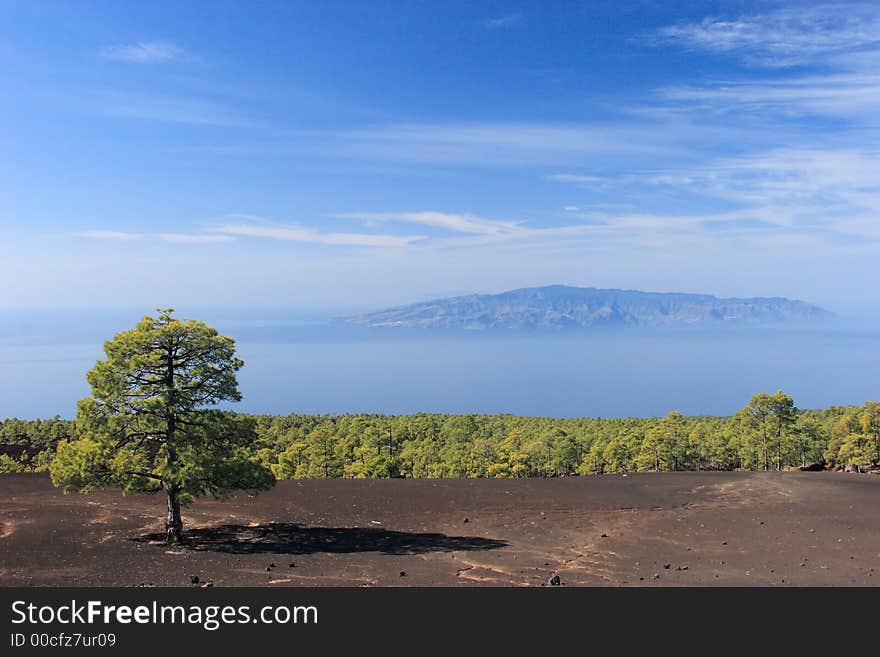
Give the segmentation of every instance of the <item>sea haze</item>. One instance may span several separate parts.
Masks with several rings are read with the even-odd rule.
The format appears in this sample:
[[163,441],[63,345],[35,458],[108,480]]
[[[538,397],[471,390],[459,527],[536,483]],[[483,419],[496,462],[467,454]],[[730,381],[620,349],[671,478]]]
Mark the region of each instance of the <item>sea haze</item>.
[[[631,329],[564,331],[398,331],[357,329],[313,323],[313,318],[272,317],[263,322],[252,314],[246,319],[229,319],[230,313],[194,313],[235,338],[246,364],[239,377],[244,400],[235,409],[261,413],[409,413],[421,411],[459,413],[507,413],[554,416],[653,416],[675,409],[688,414],[730,414],[744,405],[755,391],[785,389],[800,407],[823,407],[834,404],[855,404],[880,397],[875,378],[880,365],[880,329],[824,327],[807,328],[753,327],[730,329]],[[89,393],[84,374],[102,354],[102,341],[132,324],[139,313],[117,315],[0,317],[0,417],[73,417],[76,401]]]

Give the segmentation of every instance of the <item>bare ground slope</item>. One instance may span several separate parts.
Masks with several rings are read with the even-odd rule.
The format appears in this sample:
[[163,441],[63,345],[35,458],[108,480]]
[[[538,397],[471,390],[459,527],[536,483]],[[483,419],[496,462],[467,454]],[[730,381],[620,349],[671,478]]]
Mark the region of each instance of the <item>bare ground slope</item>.
[[0,475],[0,585],[151,585],[190,586],[193,574],[217,586],[352,585],[542,585],[557,573],[563,585],[880,585],[880,476],[831,473],[674,473],[528,480],[316,480],[280,482],[273,491],[253,497],[244,493],[223,502],[202,500],[184,511],[189,545],[170,549],[155,540],[161,530],[162,498],[146,495],[124,497],[113,491],[64,496],[42,475]]

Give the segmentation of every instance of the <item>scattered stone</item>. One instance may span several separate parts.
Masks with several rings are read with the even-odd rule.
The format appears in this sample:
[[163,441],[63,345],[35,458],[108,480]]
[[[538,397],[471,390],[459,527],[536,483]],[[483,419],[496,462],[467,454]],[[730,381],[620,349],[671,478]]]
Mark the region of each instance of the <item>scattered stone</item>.
[[668,570],[669,569],[671,568],[671,564],[668,564],[668,563],[664,565],[663,568]]
[[688,566],[686,565],[682,565],[677,568],[678,571],[684,571],[688,570]]
[[265,569],[266,572],[271,572],[272,568],[267,566]]
[[213,581],[209,580],[202,585],[202,588],[211,588],[214,586]]
[[463,521],[465,523],[469,523],[470,521],[468,517],[465,517]]
[[271,568],[275,568],[276,566],[277,565],[273,562],[269,564],[270,569]]
[[406,572],[404,571],[400,571],[399,575],[400,577],[404,577],[406,576]]
[[192,575],[190,578],[191,583],[193,584],[197,584],[200,582],[200,578],[196,575]]
[[290,562],[289,565],[290,569],[291,568],[297,567],[296,566],[295,562]]
[[801,562],[800,565],[800,567],[804,567],[806,566],[805,562]]
[[652,579],[656,580],[660,579],[660,575],[659,573],[655,573],[652,577]]
[[728,543],[727,541],[723,541],[721,544],[722,546],[726,546]]
[[561,579],[559,575],[554,575],[548,580],[548,584],[551,586],[559,586],[561,583]]
[[607,538],[607,534],[605,533],[604,532],[601,536],[601,538]]

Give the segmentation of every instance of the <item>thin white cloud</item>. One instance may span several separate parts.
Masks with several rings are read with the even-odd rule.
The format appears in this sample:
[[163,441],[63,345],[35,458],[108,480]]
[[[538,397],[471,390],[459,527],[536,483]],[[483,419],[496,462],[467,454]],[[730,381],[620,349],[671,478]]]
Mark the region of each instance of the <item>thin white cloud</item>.
[[487,20],[484,23],[485,27],[491,30],[507,28],[512,27],[522,22],[524,16],[520,13],[514,13]]
[[545,180],[556,182],[569,183],[578,185],[591,187],[607,185],[607,180],[605,177],[590,175],[585,175],[565,173],[559,174],[553,174],[545,176]]
[[659,156],[686,150],[691,144],[710,141],[727,130],[724,126],[695,125],[677,118],[675,125],[661,124],[655,121],[606,123],[562,123],[516,122],[393,124],[340,132],[308,135],[315,138],[315,147],[323,154],[331,153],[348,157],[429,164],[515,167],[525,164],[549,164],[596,157],[635,155]]
[[332,245],[378,247],[404,247],[426,238],[422,236],[337,232],[323,232],[307,227],[274,224],[250,215],[228,215],[229,222],[213,227],[210,232],[200,233],[175,233],[165,232],[153,234],[99,230],[89,230],[76,233],[80,237],[94,239],[124,241],[151,239],[177,244],[213,244],[234,242],[237,237],[252,237],[272,239],[277,241],[298,242]]
[[[880,12],[876,3],[839,3],[804,7],[790,7],[767,13],[729,19],[707,18],[699,22],[665,27],[659,31],[659,42],[741,59],[770,70],[762,78],[750,77],[716,82],[674,85],[659,91],[663,100],[682,104],[681,110],[693,114],[707,111],[725,113],[748,111],[765,122],[773,118],[796,118],[804,115],[837,116],[852,120],[876,121],[880,106]],[[799,65],[795,76],[786,68]]]
[[[701,122],[681,111],[665,114],[654,109],[639,116],[627,108],[614,122],[513,122],[501,121],[380,124],[345,130],[313,130],[291,131],[270,140],[226,146],[201,146],[187,150],[213,156],[220,155],[257,157],[263,155],[304,157],[424,165],[514,168],[541,166],[570,166],[592,160],[618,162],[626,158],[657,158],[690,157],[694,150],[726,143],[740,134],[728,124]],[[137,116],[145,112],[144,103],[126,103],[125,111]],[[190,120],[185,112],[181,120]]]
[[212,234],[196,234],[174,233],[159,233],[158,238],[163,241],[173,243],[196,244],[206,244],[228,242],[234,241],[236,239],[230,235]]
[[146,237],[144,233],[138,233],[104,230],[88,230],[77,233],[78,236],[85,238],[108,240],[117,240],[121,241],[142,239]]
[[147,63],[166,62],[178,59],[184,54],[184,50],[173,43],[161,41],[148,41],[129,44],[117,44],[104,49],[102,53],[105,58],[117,61],[137,63]]
[[789,7],[766,13],[732,18],[709,17],[699,22],[667,26],[659,31],[661,42],[679,44],[687,48],[712,52],[735,54],[751,64],[770,67],[785,67],[817,62],[838,53],[880,46],[880,14],[875,3],[839,3],[804,7]]
[[196,99],[113,92],[96,93],[93,98],[93,104],[98,111],[104,114],[124,118],[139,120],[235,128],[247,128],[254,127],[254,123],[215,103]]
[[235,241],[233,236],[222,234],[200,233],[159,233],[155,234],[105,230],[87,230],[76,233],[78,237],[103,240],[128,241],[154,239],[170,243],[193,244],[208,244]]
[[670,87],[661,91],[661,97],[669,101],[686,103],[685,107],[692,109],[696,105],[715,111],[728,113],[735,111],[771,112],[780,116],[815,115],[836,116],[854,119],[874,119],[880,112],[880,75],[873,73],[861,73],[843,72],[825,75],[800,76],[786,79],[729,81],[712,85]]
[[471,214],[463,214],[427,211],[421,212],[366,212],[344,213],[333,215],[340,218],[363,220],[371,222],[398,222],[411,223],[441,228],[455,232],[475,234],[499,234],[516,230],[519,222],[511,222],[488,219]]
[[218,226],[216,230],[225,234],[239,236],[265,238],[278,241],[300,242],[333,245],[383,247],[404,247],[425,238],[421,236],[401,236],[397,235],[331,232],[325,233],[307,227],[261,223],[231,223]]
[[[846,236],[873,239],[880,237],[880,148],[820,148],[786,147],[738,156],[704,161],[697,168],[677,168],[637,171],[602,178],[602,188],[615,194],[635,196],[652,187],[665,188],[689,198],[700,197],[741,208],[732,213],[707,213],[691,225],[696,228],[730,227],[745,230],[773,225],[784,227],[789,235],[808,232],[822,233],[831,238]],[[635,229],[649,228],[649,225],[629,222],[628,226]],[[576,185],[578,176],[572,175],[568,180]]]

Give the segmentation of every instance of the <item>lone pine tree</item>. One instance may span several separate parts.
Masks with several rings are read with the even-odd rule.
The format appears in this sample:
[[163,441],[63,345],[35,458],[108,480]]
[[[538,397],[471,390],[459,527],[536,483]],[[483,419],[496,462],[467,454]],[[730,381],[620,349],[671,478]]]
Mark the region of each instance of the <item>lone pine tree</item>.
[[183,541],[181,507],[203,495],[220,498],[236,489],[263,490],[273,487],[275,480],[271,472],[250,459],[245,448],[257,438],[252,419],[212,408],[220,402],[241,400],[235,375],[244,363],[236,356],[234,341],[199,321],[174,318],[172,309],[164,309],[155,317],[145,316],[134,329],[124,331],[105,343],[105,357],[86,375],[93,395],[79,401],[75,426],[76,440],[60,443],[50,469],[53,483],[67,491],[86,491],[115,485],[125,492],[164,491],[167,497],[166,540],[169,544]]

